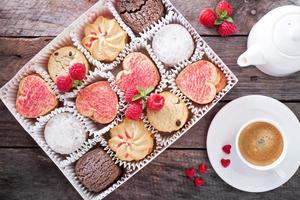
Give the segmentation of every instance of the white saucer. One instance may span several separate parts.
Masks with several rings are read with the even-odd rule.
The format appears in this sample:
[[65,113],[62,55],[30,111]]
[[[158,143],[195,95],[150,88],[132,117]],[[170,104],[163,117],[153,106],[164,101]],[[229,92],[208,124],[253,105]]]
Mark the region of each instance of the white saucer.
[[[289,180],[295,173],[300,165],[300,125],[298,119],[290,109],[279,101],[269,97],[256,95],[242,97],[230,102],[219,111],[213,120],[208,131],[207,142],[207,150],[209,159],[216,173],[228,184],[240,190],[251,192],[265,192],[277,188]],[[276,122],[282,127],[282,131],[285,131],[287,138],[287,152],[286,156],[279,167],[284,170],[287,176],[285,180],[282,180],[274,171],[257,171],[244,164],[237,155],[235,148],[235,137],[241,125],[247,121],[255,118],[268,118]],[[229,156],[222,151],[222,147],[226,144],[232,144],[231,154]],[[225,168],[220,164],[221,158],[230,159],[231,163],[229,167]]]

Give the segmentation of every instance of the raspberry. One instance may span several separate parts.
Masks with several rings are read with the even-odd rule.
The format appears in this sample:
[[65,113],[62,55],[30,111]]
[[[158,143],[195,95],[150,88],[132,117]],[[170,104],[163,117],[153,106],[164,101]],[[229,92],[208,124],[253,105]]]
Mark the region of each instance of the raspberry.
[[185,175],[189,178],[190,178],[194,177],[195,173],[195,169],[193,168],[189,168],[191,169],[186,169],[185,171]]
[[222,148],[223,152],[227,154],[230,154],[231,152],[231,145],[227,144],[228,145],[224,145]]
[[151,94],[147,101],[147,108],[152,111],[159,111],[164,105],[164,97],[158,94]]
[[135,103],[131,104],[126,110],[125,113],[125,117],[132,120],[137,120],[141,119],[143,108],[141,104],[142,103]]
[[203,185],[204,183],[203,179],[199,178],[201,177],[197,177],[194,179],[194,183],[196,187],[199,187]]
[[221,163],[224,168],[226,168],[230,165],[231,161],[228,159],[221,159]]
[[128,103],[132,102],[133,98],[140,93],[139,92],[136,88],[132,87],[134,88],[130,88],[126,90],[125,97],[125,101]]
[[221,25],[217,28],[217,32],[223,37],[231,35],[237,32],[237,28],[235,24],[225,21],[223,21]]
[[63,93],[67,92],[72,88],[73,82],[70,76],[61,76],[57,78],[56,83],[58,90]]
[[217,15],[212,9],[208,8],[207,8],[203,10],[202,10],[199,16],[199,22],[203,24],[204,26],[209,27],[213,27],[215,24],[215,20],[217,19]]
[[201,163],[198,168],[198,172],[201,174],[208,172],[207,171],[207,167],[205,163]]
[[232,7],[226,0],[223,0],[219,2],[216,7],[216,11],[219,13],[221,13],[225,11],[226,11],[227,16],[231,16],[233,12],[233,8]]
[[75,80],[83,80],[85,77],[86,72],[86,68],[84,64],[80,63],[77,63],[73,64],[69,70],[69,73],[72,79]]

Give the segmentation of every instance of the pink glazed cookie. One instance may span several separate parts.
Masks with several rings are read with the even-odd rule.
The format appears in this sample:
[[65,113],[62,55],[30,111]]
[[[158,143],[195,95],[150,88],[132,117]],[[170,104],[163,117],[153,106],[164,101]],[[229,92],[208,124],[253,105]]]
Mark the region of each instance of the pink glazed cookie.
[[117,84],[121,90],[125,91],[129,88],[139,86],[144,89],[152,87],[154,88],[158,83],[160,78],[157,68],[151,60],[150,58],[143,54],[138,52],[133,52],[126,56],[123,62],[122,67],[123,65],[123,71],[119,72],[116,79],[117,79]]
[[56,98],[55,94],[52,90],[47,84],[39,75],[33,74],[34,75],[29,75],[24,78],[20,81],[16,102],[16,111],[26,118],[36,118],[46,114],[52,110],[57,106],[58,102]]
[[106,124],[112,121],[116,117],[118,108],[118,99],[116,93],[112,89],[109,82],[105,81],[99,81],[92,84],[81,90],[78,95],[76,99],[76,107],[79,113],[101,124]]

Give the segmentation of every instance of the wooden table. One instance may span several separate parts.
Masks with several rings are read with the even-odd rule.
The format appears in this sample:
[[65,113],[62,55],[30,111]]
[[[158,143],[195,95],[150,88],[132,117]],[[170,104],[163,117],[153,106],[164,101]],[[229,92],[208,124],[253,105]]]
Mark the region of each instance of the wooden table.
[[[297,73],[285,78],[275,78],[267,76],[253,67],[242,69],[237,66],[236,62],[237,58],[246,48],[247,35],[254,23],[270,10],[281,5],[292,4],[300,1],[279,0],[275,1],[267,0],[247,0],[229,1],[235,6],[235,13],[234,18],[240,31],[237,35],[226,38],[220,38],[215,31],[206,29],[199,25],[197,19],[198,14],[203,8],[215,6],[217,0],[191,0],[184,2],[180,0],[172,0],[174,4],[192,24],[208,43],[239,78],[239,83],[220,103],[184,136],[134,177],[110,195],[106,199],[154,199],[158,200],[173,199],[237,199],[243,197],[243,199],[300,199],[300,170],[283,186],[273,191],[259,194],[247,193],[234,189],[220,179],[208,163],[209,173],[203,177],[205,184],[202,188],[195,188],[193,183],[184,176],[184,169],[191,166],[196,167],[201,162],[209,163],[206,151],[206,134],[210,122],[218,110],[228,102],[243,95],[256,94],[266,95],[280,100],[293,110],[300,118],[300,74]],[[14,0],[1,0],[0,10],[0,86],[2,86],[15,75],[18,70],[41,49],[82,13],[95,3],[95,1],[77,0],[28,0],[24,1]],[[31,199],[53,200],[82,199],[79,195],[58,169],[21,127],[1,102],[0,107],[0,200]]]

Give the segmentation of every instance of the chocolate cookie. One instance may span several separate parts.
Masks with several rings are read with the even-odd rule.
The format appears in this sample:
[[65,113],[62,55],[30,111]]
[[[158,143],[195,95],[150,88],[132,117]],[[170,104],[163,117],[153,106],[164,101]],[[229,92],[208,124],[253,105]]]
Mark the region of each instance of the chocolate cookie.
[[117,10],[124,21],[133,31],[137,33],[141,32],[148,27],[153,23],[159,19],[164,15],[164,8],[162,3],[161,0],[121,0],[117,2],[116,7]]
[[119,168],[105,151],[99,148],[98,148],[89,152],[82,157],[78,160],[75,166],[75,173],[79,180],[89,191],[94,192],[99,192],[106,188],[117,180],[121,173],[121,169]]

